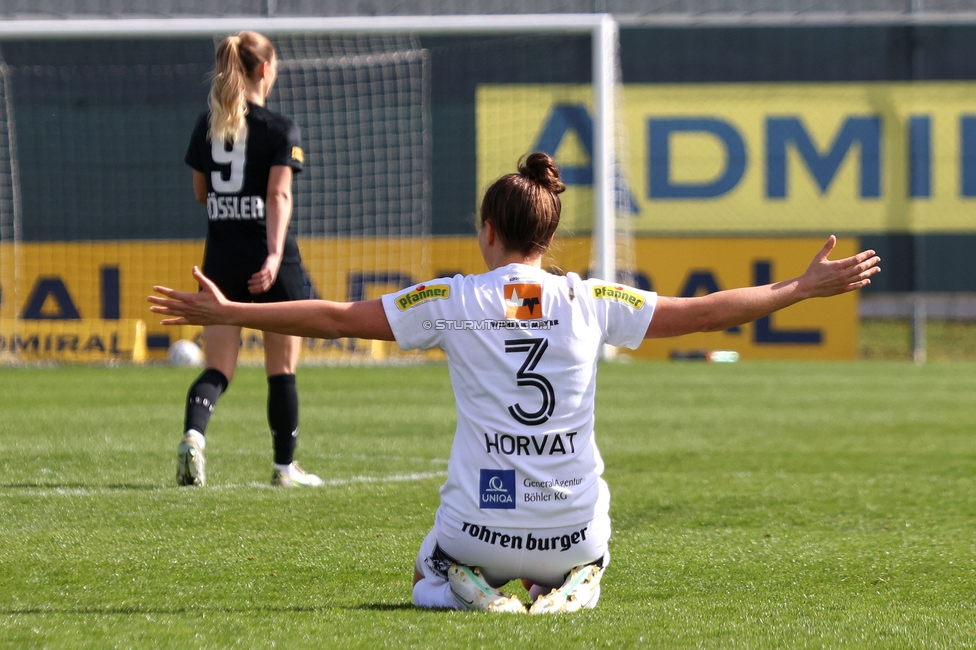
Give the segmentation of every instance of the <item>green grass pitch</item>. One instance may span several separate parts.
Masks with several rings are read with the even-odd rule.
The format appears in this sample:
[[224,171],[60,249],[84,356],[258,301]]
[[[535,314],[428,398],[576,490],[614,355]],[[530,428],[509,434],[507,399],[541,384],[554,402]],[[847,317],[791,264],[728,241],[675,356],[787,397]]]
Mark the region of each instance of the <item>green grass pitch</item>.
[[183,398],[195,371],[162,367],[0,368],[0,647],[102,648],[555,647],[771,648],[802,647],[966,648],[976,646],[976,371],[974,363],[932,363],[919,367],[907,362],[698,364],[634,362],[601,365],[596,428],[613,497],[612,559],[599,608],[574,615],[539,617],[417,610],[411,606],[411,571],[417,547],[433,521],[455,420],[446,366],[305,368],[298,373],[303,416],[298,460],[330,482],[323,490],[271,490],[270,440],[265,421],[265,382],[261,369],[242,369],[217,409],[208,434],[208,489],[176,489],[174,476]]

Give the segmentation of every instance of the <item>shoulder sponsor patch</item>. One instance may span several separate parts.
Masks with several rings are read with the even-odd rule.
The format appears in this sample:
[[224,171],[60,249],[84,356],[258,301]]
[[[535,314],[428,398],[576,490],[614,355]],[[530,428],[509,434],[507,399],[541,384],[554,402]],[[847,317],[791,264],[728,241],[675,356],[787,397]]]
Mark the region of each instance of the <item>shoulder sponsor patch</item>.
[[304,154],[302,148],[298,146],[293,146],[291,151],[291,155],[292,159],[300,163],[304,163]]
[[445,284],[421,284],[395,298],[396,306],[401,312],[421,304],[434,300],[448,299],[450,296],[450,286]]
[[506,319],[525,320],[536,320],[542,318],[542,309],[541,300],[542,296],[541,285],[536,283],[504,284]]
[[592,288],[592,294],[593,298],[598,299],[609,300],[626,304],[638,310],[644,306],[646,299],[637,292],[618,285],[594,285]]

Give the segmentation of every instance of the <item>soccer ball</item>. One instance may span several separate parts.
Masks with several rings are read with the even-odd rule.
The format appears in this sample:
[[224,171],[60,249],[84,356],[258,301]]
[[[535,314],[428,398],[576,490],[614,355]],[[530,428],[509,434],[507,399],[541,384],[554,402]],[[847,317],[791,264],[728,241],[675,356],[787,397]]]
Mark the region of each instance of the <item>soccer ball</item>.
[[168,359],[171,365],[182,367],[199,367],[203,365],[204,361],[204,356],[200,347],[191,340],[181,339],[172,344],[167,351]]

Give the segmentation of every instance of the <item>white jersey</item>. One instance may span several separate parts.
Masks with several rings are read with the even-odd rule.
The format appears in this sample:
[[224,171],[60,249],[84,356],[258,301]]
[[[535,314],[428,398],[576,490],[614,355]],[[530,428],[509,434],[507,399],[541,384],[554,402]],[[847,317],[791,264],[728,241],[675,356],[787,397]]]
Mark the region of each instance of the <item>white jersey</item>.
[[398,345],[405,350],[439,347],[446,353],[457,407],[457,426],[448,466],[448,477],[440,492],[442,512],[458,521],[518,527],[559,527],[589,521],[609,510],[609,493],[601,477],[604,465],[593,436],[595,385],[598,355],[601,344],[636,348],[643,339],[656,306],[657,294],[597,280],[583,280],[577,275],[557,276],[531,266],[512,264],[484,274],[437,279],[383,297],[383,305]]

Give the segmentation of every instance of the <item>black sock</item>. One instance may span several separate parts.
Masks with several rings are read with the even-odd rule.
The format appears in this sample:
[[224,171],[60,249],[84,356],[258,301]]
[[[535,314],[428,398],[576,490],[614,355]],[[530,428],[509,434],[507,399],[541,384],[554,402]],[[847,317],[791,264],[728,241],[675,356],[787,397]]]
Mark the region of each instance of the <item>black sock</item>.
[[184,424],[184,432],[193,429],[204,435],[214,408],[220,395],[227,389],[229,382],[223,373],[214,369],[206,369],[197,379],[188,392]]
[[268,377],[269,392],[268,397],[268,421],[272,432],[274,452],[274,463],[283,465],[290,464],[294,459],[294,455],[297,444],[299,413],[298,397],[295,374],[283,374]]

